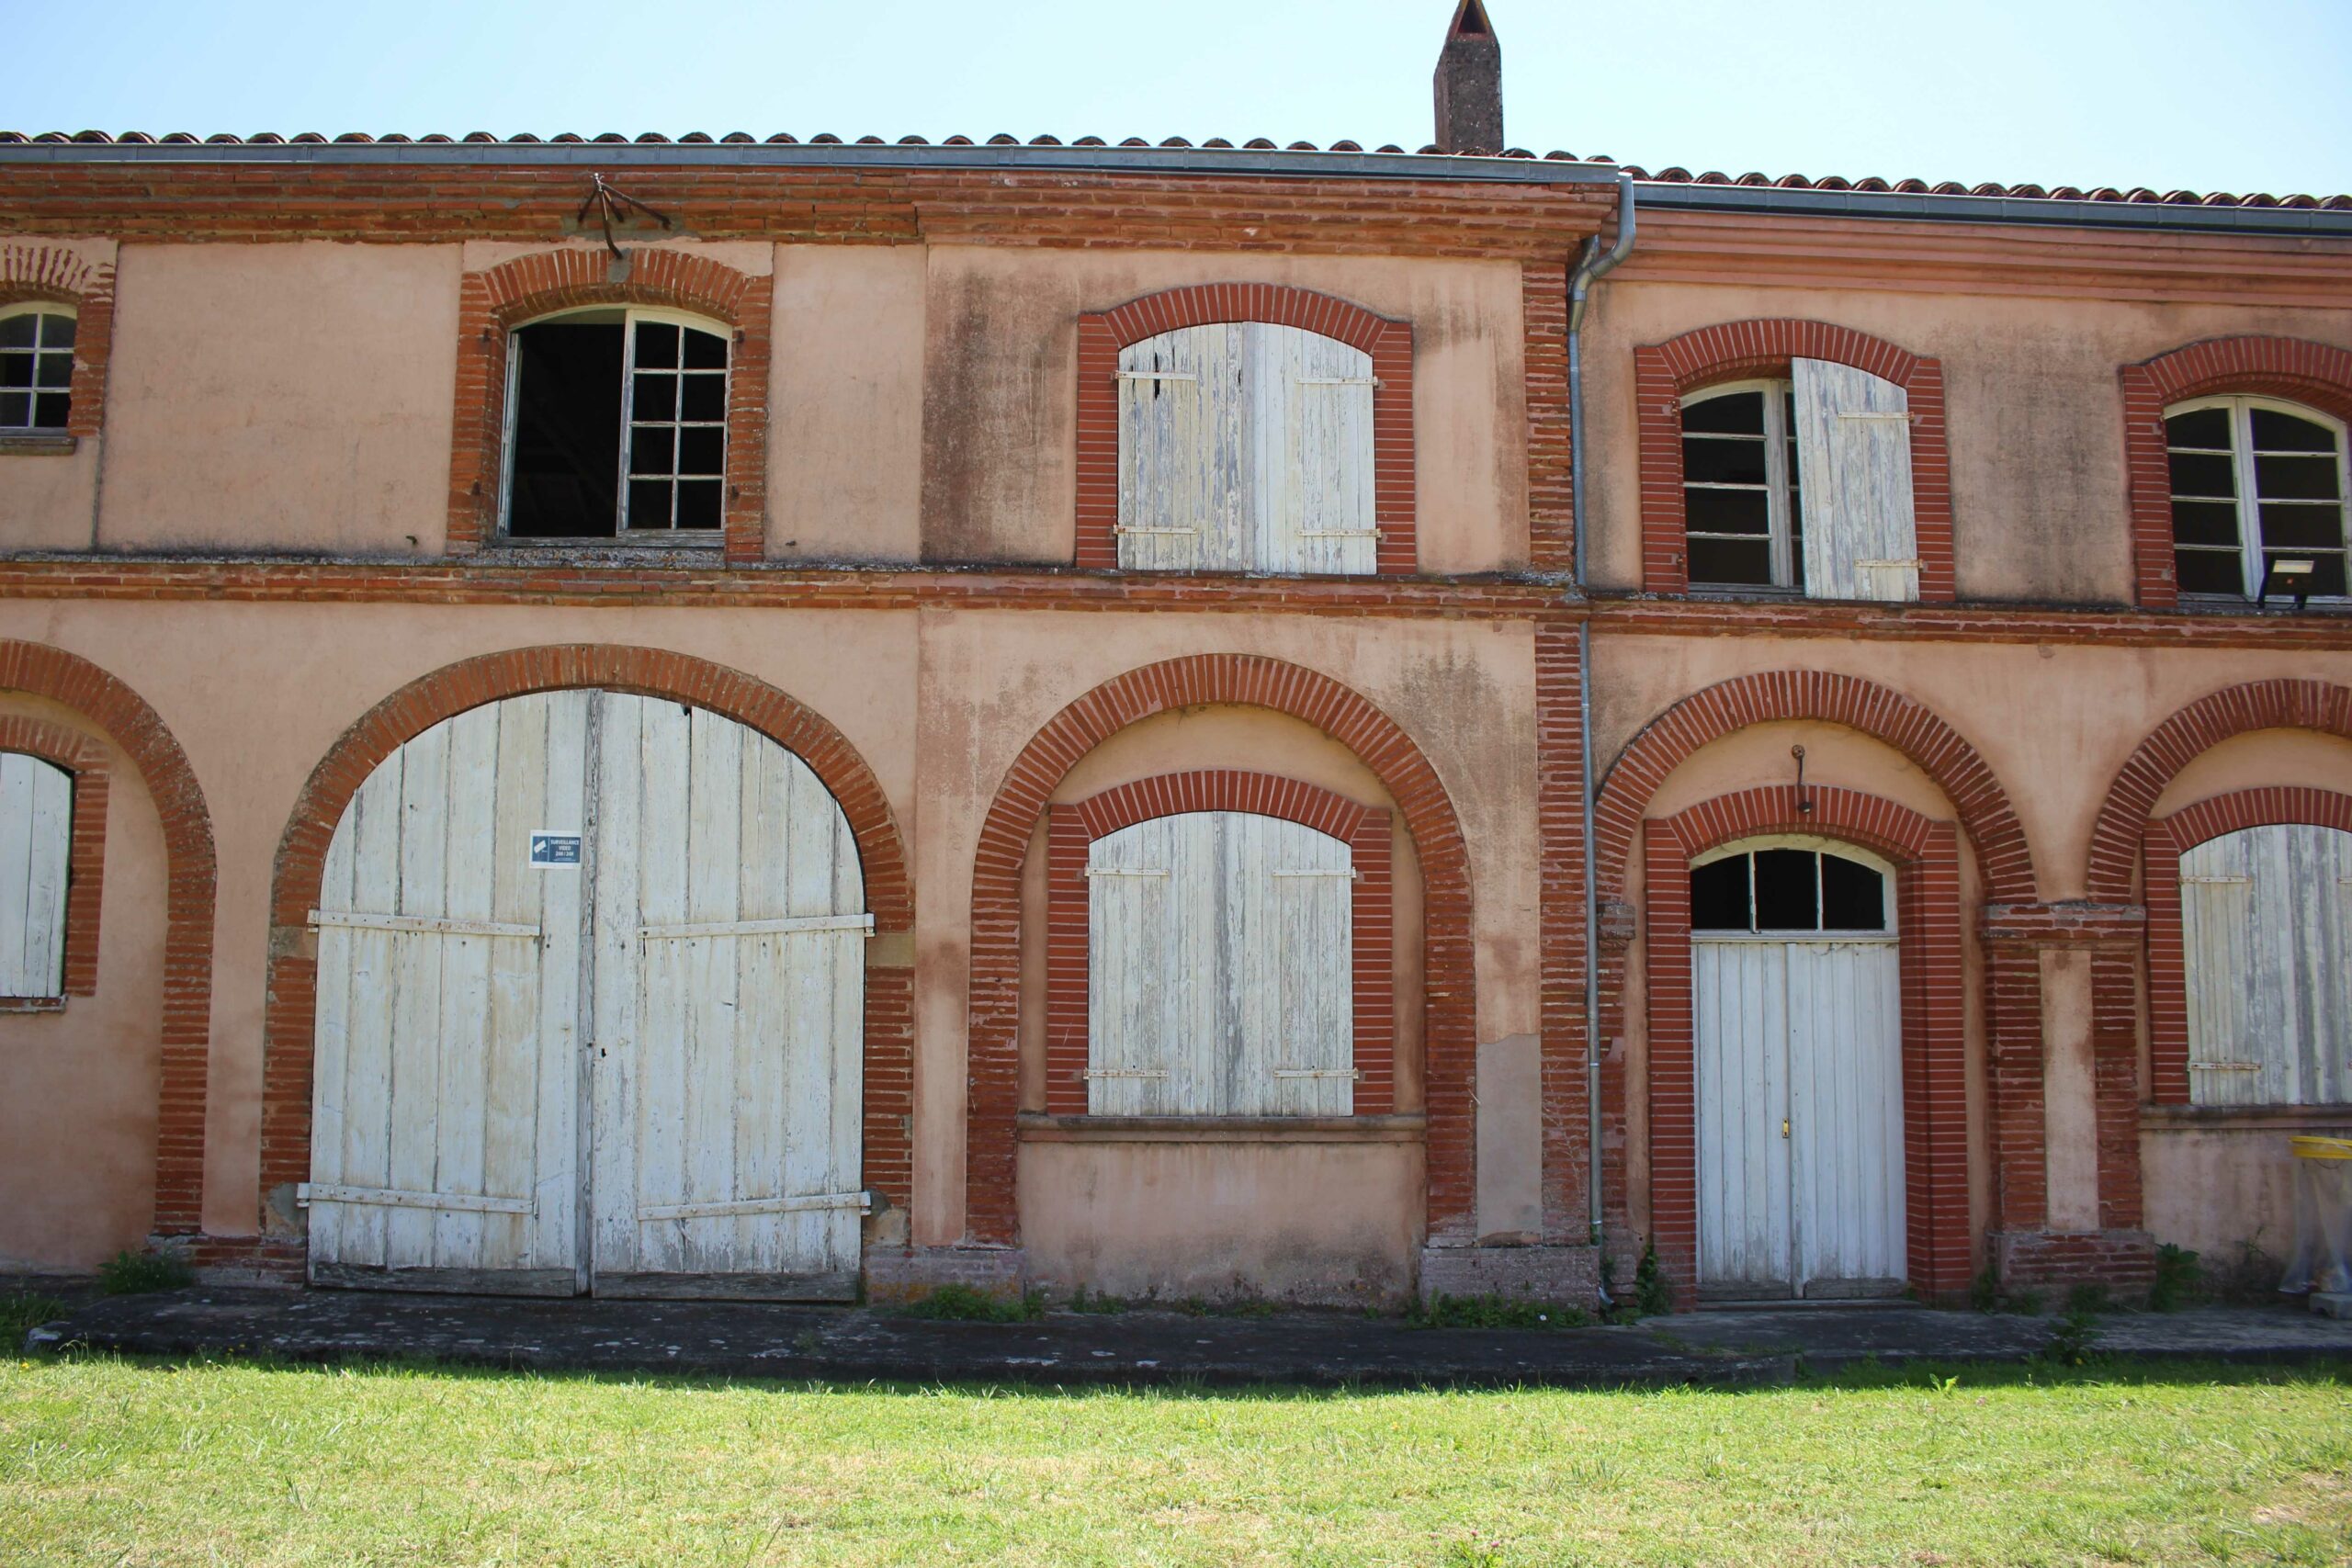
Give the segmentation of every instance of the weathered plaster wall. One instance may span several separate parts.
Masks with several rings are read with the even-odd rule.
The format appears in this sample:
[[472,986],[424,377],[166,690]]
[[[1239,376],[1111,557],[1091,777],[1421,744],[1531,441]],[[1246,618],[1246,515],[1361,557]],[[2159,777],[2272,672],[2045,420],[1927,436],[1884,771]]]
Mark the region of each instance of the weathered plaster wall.
[[300,243],[260,245],[124,245],[120,254],[97,543],[117,549],[230,547],[400,555],[438,553],[446,525],[456,356],[459,247]]
[[1961,597],[2121,604],[2133,597],[2119,368],[2203,338],[2245,333],[2276,334],[2352,346],[2352,311],[2125,303],[2010,296],[1643,283],[1639,254],[1602,288],[1586,327],[1589,521],[1594,547],[1592,581],[1604,587],[1639,587],[1641,572],[1638,453],[1631,350],[1706,325],[1759,318],[1815,319],[1865,332],[1945,365],[1958,587]]
[[153,1210],[166,856],[158,816],[133,764],[94,725],[64,706],[17,694],[0,694],[0,713],[28,716],[91,735],[105,749],[109,779],[101,906],[97,995],[68,998],[62,1013],[0,1014],[0,1267],[90,1269],[119,1249],[140,1247],[149,1231]]
[[2352,1137],[2352,1116],[2311,1115],[2293,1118],[2294,1125],[2164,1123],[2143,1127],[2141,1139],[2148,1229],[2155,1239],[2198,1251],[2208,1276],[2223,1276],[2243,1269],[2254,1273],[2246,1282],[2276,1286],[2277,1277],[2264,1272],[2287,1258],[2294,1236],[2294,1164],[2289,1142],[2295,1132]]
[[100,458],[106,435],[81,438],[71,455],[0,454],[0,538],[9,549],[47,550],[81,550],[91,546]]
[[926,259],[921,247],[786,245],[776,247],[770,413],[768,554],[795,561],[913,562],[921,553]]
[[2232,738],[2197,756],[2172,779],[2154,807],[2151,817],[2161,818],[2198,801],[2245,789],[2278,786],[2302,786],[2352,794],[2352,740],[2309,731],[2276,729],[2255,731]]
[[1414,325],[1418,535],[1422,570],[1442,573],[1523,565],[1527,552],[1521,276],[1516,265],[1491,262],[932,246],[925,335],[922,512],[925,559],[1068,563],[1074,552],[1077,316],[1177,286],[1235,281],[1283,284],[1334,295]]

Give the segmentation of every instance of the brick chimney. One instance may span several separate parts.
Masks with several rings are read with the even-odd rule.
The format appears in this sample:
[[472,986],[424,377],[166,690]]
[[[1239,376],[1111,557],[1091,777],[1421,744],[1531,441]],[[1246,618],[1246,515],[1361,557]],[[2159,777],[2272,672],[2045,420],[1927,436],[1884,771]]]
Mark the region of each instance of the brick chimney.
[[1445,153],[1495,155],[1504,150],[1499,45],[1480,0],[1460,0],[1433,74],[1436,147]]

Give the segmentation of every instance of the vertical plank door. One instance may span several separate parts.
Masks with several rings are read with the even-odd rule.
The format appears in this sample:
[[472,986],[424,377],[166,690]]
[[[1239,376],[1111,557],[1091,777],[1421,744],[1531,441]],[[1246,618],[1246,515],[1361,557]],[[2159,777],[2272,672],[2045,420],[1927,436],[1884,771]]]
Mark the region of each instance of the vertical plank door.
[[1702,1296],[1762,1300],[1793,1294],[1792,1143],[1782,1129],[1789,1113],[1789,1006],[1785,944],[1772,941],[1699,939],[1692,941],[1695,1111],[1699,1292]]
[[807,765],[771,740],[720,716],[663,700],[605,693],[599,699],[594,778],[595,1000],[592,1149],[594,1288],[598,1294],[842,1300],[854,1294],[860,1259],[863,947],[869,929],[854,837],[839,807]]
[[317,1283],[569,1295],[578,1282],[577,1038],[581,914],[577,871],[543,872],[528,864],[533,830],[577,829],[584,808],[582,761],[589,695],[566,692],[517,698],[469,711],[424,731],[381,762],[352,799],[331,841],[313,923],[318,951],[311,1177],[300,1194],[310,1209],[310,1272]]
[[1892,940],[1792,942],[1786,946],[1792,1176],[1796,1256],[1792,1282],[1799,1295],[1819,1298],[1897,1294],[1907,1276],[1898,949]]

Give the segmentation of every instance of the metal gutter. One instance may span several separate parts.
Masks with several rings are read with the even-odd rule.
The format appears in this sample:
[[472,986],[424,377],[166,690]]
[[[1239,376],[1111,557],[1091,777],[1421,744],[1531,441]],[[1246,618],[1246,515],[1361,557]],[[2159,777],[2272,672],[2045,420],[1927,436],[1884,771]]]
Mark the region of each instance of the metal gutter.
[[1655,209],[1937,221],[2214,232],[2352,237],[2352,209],[2133,201],[2107,201],[1919,193],[1838,191],[1812,188],[1642,181],[1642,204]]

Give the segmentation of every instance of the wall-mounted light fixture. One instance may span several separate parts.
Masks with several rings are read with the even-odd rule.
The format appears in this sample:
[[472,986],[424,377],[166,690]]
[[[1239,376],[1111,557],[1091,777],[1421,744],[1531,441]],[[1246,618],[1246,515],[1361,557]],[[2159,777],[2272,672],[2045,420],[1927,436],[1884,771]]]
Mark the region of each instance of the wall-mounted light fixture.
[[2299,612],[2304,610],[2310,589],[2310,581],[2316,564],[2312,558],[2274,558],[2267,564],[2257,598],[2257,609],[2267,607],[2267,600],[2276,581],[2281,592],[2291,591],[2294,609]]

